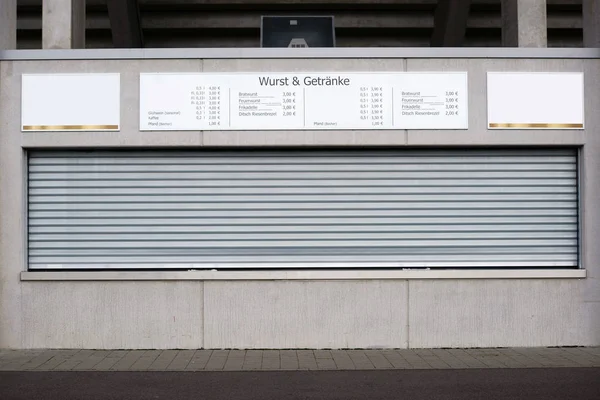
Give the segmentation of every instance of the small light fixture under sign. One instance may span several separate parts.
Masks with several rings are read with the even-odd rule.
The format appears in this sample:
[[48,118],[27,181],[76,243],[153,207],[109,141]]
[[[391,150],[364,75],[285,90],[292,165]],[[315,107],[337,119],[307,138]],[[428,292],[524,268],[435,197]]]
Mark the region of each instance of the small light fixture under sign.
[[298,23],[298,21],[296,20],[290,20],[290,25],[292,25],[296,26]]

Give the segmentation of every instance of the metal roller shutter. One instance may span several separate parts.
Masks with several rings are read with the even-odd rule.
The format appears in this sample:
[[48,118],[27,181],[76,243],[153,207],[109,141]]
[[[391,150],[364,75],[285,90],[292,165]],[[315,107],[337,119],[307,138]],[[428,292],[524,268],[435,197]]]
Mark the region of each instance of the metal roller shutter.
[[107,151],[31,152],[29,159],[29,269],[155,268],[159,269],[329,267],[576,267],[578,263],[578,221],[577,156],[575,150],[483,150],[468,149],[445,151],[217,151]]

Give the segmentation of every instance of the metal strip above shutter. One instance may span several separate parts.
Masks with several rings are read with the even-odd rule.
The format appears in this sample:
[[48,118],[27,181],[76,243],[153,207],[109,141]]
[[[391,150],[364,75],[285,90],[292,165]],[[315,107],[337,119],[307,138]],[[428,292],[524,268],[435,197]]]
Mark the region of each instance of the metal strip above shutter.
[[228,151],[99,151],[31,152],[29,159],[29,269],[161,269],[343,267],[576,267],[578,263],[578,217],[577,158],[575,150],[487,150],[468,149],[430,151]]

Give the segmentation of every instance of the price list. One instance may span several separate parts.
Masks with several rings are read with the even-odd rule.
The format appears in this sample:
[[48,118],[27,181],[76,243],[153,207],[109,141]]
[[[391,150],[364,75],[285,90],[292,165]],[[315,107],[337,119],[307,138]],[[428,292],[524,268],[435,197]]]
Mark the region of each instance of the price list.
[[190,130],[229,129],[229,122],[227,118],[228,100],[226,96],[227,88],[218,78],[207,81],[203,79],[191,79],[194,75],[189,76],[185,74],[142,74],[140,81],[140,130]]
[[278,74],[271,76],[264,74],[211,74],[142,74],[140,85],[140,130],[290,130],[363,129],[367,130],[390,129],[466,129],[468,122],[467,93],[467,73],[402,73]]
[[302,124],[302,111],[300,107],[302,103],[303,95],[302,91],[294,88],[276,89],[278,88],[255,88],[254,90],[236,89],[231,89],[229,95],[230,125],[232,129],[292,129]]
[[297,92],[293,91],[284,91],[282,94],[282,113],[283,117],[296,117],[297,113],[297,100],[299,99],[297,96]]
[[446,91],[444,104],[445,114],[447,116],[456,116],[460,115],[459,108],[459,90],[455,91]]
[[391,115],[386,109],[386,105],[391,91],[383,86],[372,85],[374,86],[360,86],[360,115],[361,121],[366,122],[367,127],[375,129],[393,125]]
[[391,112],[392,88],[381,85],[372,84],[346,88],[313,88],[305,90],[305,129],[312,129],[388,129],[392,127],[393,114]]
[[221,109],[221,86],[217,85],[210,85],[208,86],[197,86],[191,93],[191,103],[195,108],[195,116],[196,120],[201,122],[205,126],[214,128],[218,128],[222,126]]
[[454,80],[444,79],[443,76],[431,74],[426,82],[408,82],[404,85],[394,88],[394,124],[409,129],[466,129],[468,121],[466,81],[462,86],[456,75],[450,75]]

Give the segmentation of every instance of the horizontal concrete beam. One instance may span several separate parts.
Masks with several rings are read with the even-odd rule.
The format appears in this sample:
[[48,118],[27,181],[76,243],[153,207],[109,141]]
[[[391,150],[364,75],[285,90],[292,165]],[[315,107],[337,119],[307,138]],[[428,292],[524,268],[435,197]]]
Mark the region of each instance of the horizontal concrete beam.
[[[231,4],[235,5],[256,4],[273,5],[298,4],[299,0],[140,0],[141,6],[178,6],[182,5],[189,6],[200,6],[207,5],[211,6],[218,5],[226,5]],[[436,5],[438,0],[338,0],[302,0],[302,4],[307,5],[313,4],[322,5],[346,5],[350,4],[354,5],[358,4],[363,5],[397,5],[401,6],[410,5]],[[548,5],[560,5],[577,6],[581,5],[582,0],[548,0]],[[43,0],[18,0],[18,6],[41,6]],[[473,5],[499,5],[501,0],[472,0]],[[88,6],[104,6],[107,0],[88,0]]]
[[63,60],[96,60],[193,59],[336,59],[405,59],[416,58],[439,59],[453,59],[457,58],[474,59],[600,59],[600,48],[493,48],[489,47],[469,48],[442,48],[416,47],[388,48],[380,47],[362,48],[358,47],[350,48],[302,48],[298,49],[278,48],[241,48],[176,48],[154,49],[98,49],[76,50],[14,50],[0,51],[0,60],[4,61]]
[[[212,5],[235,4],[265,4],[269,5],[286,4],[299,4],[299,0],[140,0],[142,5],[170,5],[174,4],[197,5]],[[383,4],[398,5],[433,5],[437,4],[438,0],[343,0],[301,0],[301,4],[368,4],[379,5]],[[547,0],[549,5],[580,5],[583,0]],[[473,4],[480,5],[499,5],[501,0],[473,0]],[[102,0],[93,0],[100,3]]]
[[[261,12],[239,12],[217,13],[205,12],[197,14],[192,12],[169,12],[153,15],[144,15],[141,21],[142,29],[215,29],[219,28],[246,29],[260,29]],[[336,28],[423,28],[432,29],[434,25],[434,16],[430,13],[392,14],[388,12],[375,12],[366,11],[358,13],[345,13],[333,12],[329,14],[334,16]],[[467,28],[476,29],[500,29],[502,24],[500,15],[479,14],[473,13],[467,21]],[[582,19],[575,16],[548,16],[548,29],[582,29]],[[105,15],[88,14],[86,25],[87,30],[106,30],[111,29],[110,19]],[[41,19],[27,15],[19,18],[17,26],[19,30],[41,30]],[[302,13],[295,13],[295,15],[302,15]]]
[[[180,35],[172,31],[155,31],[150,34],[146,34],[144,38],[144,48],[255,48],[260,47],[260,38],[252,34],[241,34],[235,37],[216,35],[209,30],[210,35]],[[336,47],[358,47],[362,48],[375,47],[430,47],[430,38],[426,36],[385,36],[387,31],[383,30],[380,35],[361,36],[357,34],[343,35],[338,34],[336,41]],[[111,38],[103,35],[93,35],[86,40],[88,49],[107,49],[114,48]],[[472,37],[464,43],[469,47],[500,47],[500,38]],[[40,48],[40,42],[34,38],[21,38],[19,42],[19,48],[23,50],[32,50]],[[561,41],[558,47],[581,47],[580,40],[573,39],[571,42]],[[559,43],[556,39],[551,43]]]

